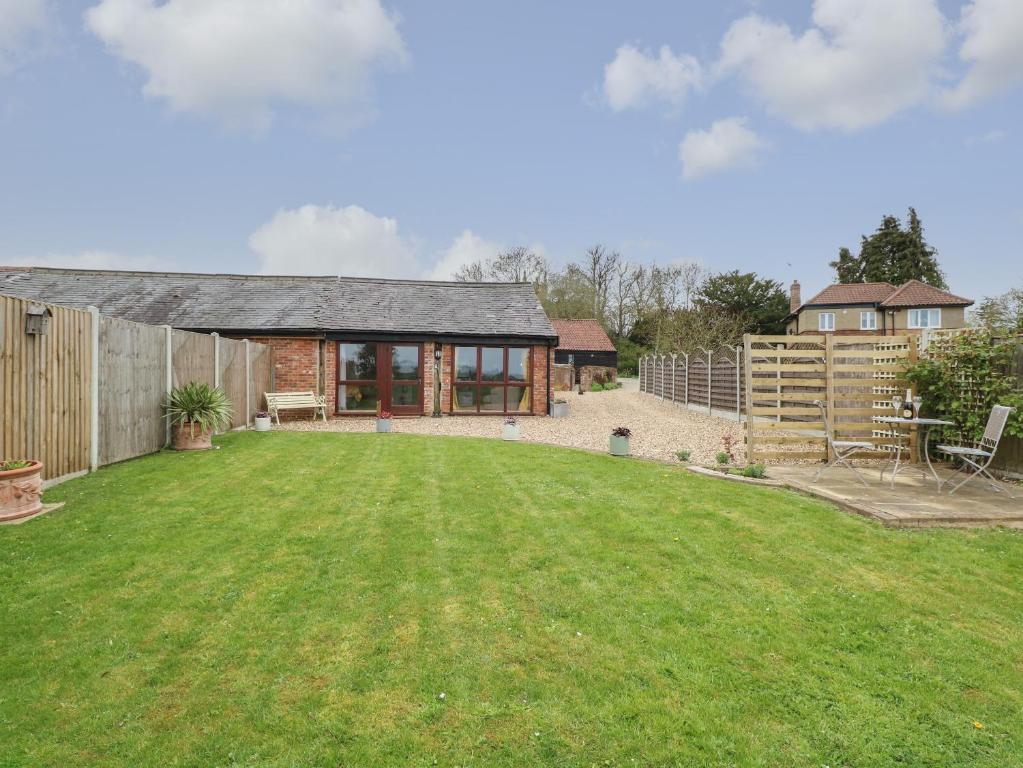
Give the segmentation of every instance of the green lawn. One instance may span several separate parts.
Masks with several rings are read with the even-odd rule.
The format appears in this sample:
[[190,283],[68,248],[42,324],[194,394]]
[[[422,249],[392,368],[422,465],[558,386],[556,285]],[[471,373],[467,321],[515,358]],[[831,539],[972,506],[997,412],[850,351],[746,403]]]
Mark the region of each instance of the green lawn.
[[891,531],[800,495],[693,476],[678,468],[533,445],[398,435],[251,433],[223,437],[218,452],[161,454],[121,464],[51,490],[47,499],[68,502],[60,512],[0,530],[0,766],[506,766],[510,765],[1009,766],[1023,761],[1023,535],[1002,531]]

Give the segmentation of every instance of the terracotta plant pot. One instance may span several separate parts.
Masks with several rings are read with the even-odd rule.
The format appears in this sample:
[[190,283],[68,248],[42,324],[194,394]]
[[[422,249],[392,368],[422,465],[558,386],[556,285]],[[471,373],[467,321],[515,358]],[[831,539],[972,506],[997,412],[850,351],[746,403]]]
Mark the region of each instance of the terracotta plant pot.
[[42,486],[41,471],[44,464],[34,460],[28,467],[0,472],[0,521],[13,520],[35,514],[42,510]]
[[173,437],[173,447],[177,450],[185,451],[190,450],[202,450],[212,448],[211,432],[203,431],[197,424],[193,428],[190,423],[175,425]]

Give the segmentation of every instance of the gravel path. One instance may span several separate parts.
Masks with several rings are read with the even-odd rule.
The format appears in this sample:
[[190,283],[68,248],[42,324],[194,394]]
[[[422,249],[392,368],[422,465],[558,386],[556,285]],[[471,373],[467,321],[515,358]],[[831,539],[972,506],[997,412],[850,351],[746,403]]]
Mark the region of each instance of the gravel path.
[[[691,450],[691,463],[713,464],[715,454],[722,449],[722,438],[729,433],[735,440],[733,451],[740,465],[744,460],[743,433],[741,425],[736,422],[687,410],[629,388],[585,394],[558,393],[571,403],[570,418],[519,417],[522,440],[566,446],[606,451],[611,430],[619,426],[629,427],[633,433],[630,449],[635,456],[674,461],[676,450]],[[501,417],[458,417],[394,419],[393,431],[397,433],[428,434],[461,436],[500,437],[503,421]],[[326,422],[300,421],[283,423],[280,429],[302,431],[372,432],[376,428],[372,418],[337,418]]]

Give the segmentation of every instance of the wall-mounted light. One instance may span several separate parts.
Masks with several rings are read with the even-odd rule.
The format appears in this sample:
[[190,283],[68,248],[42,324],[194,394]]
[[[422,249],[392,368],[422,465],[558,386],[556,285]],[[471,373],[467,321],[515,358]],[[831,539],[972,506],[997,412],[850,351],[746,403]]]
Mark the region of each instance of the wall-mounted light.
[[43,304],[34,302],[30,303],[26,311],[25,326],[25,333],[31,335],[43,335],[47,333],[52,312]]

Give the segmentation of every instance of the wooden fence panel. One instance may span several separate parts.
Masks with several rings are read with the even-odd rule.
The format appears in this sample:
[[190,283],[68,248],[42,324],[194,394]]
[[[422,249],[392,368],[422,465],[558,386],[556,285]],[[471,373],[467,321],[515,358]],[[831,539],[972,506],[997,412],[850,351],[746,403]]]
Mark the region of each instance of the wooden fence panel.
[[88,313],[56,306],[47,306],[52,315],[46,334],[26,334],[26,313],[31,301],[0,295],[0,445],[0,457],[7,459],[37,459],[44,463],[43,478],[52,479],[86,470],[89,466],[91,423],[90,395],[91,391],[91,318]]
[[195,381],[209,384],[211,386],[215,385],[214,356],[214,336],[194,333],[175,329],[172,336],[173,350],[172,380],[174,388]]
[[166,391],[166,331],[163,327],[150,326],[109,317],[100,317],[99,348],[99,385],[98,464],[105,465],[158,451],[165,443],[166,429],[162,406]]
[[[43,478],[50,480],[89,470],[93,446],[92,397],[96,397],[97,414],[95,451],[98,466],[158,451],[165,443],[166,431],[162,408],[167,385],[167,329],[97,315],[97,377],[92,381],[93,316],[89,312],[48,305],[51,316],[46,334],[27,334],[25,317],[31,301],[0,295],[0,459],[32,458],[44,462]],[[250,374],[246,382],[245,343],[222,339],[220,376],[236,410],[232,426],[242,426],[263,403],[265,391],[273,391],[272,349],[264,345],[249,343]],[[194,380],[215,383],[214,336],[173,331],[171,377],[175,385]]]
[[705,355],[701,353],[694,353],[689,356],[688,378],[688,404],[708,406],[710,401],[709,383],[710,381],[708,363]]
[[274,392],[274,371],[272,350],[269,346],[250,343],[249,348],[251,377],[249,389],[249,416],[253,419],[255,412],[266,409],[265,392]]
[[747,443],[751,461],[780,461],[818,457],[822,460],[827,459],[827,448],[819,408],[813,403],[818,400],[826,404],[829,421],[837,439],[857,440],[875,443],[879,452],[865,455],[885,458],[895,449],[908,450],[910,459],[915,457],[915,434],[877,421],[877,416],[893,415],[891,397],[896,394],[904,395],[908,386],[904,376],[905,367],[915,358],[915,337],[885,337],[866,335],[830,336],[746,336],[745,354],[751,365],[745,373],[746,389],[751,400],[747,422]]
[[232,414],[231,429],[243,426],[247,423],[247,404],[246,399],[248,391],[246,376],[246,342],[227,338],[219,338],[219,380],[221,388],[225,391],[232,404]]

